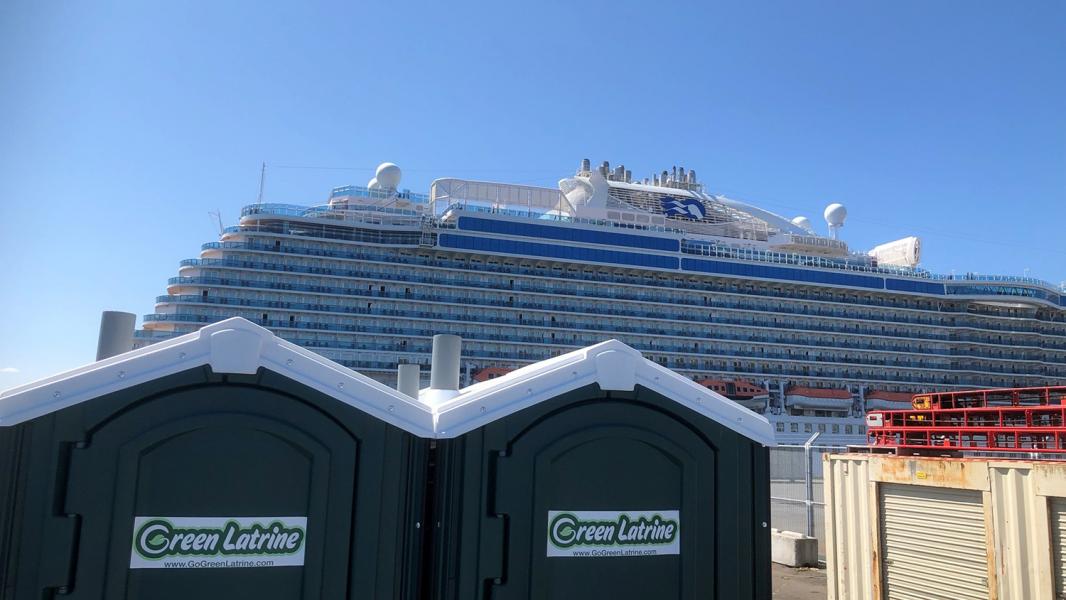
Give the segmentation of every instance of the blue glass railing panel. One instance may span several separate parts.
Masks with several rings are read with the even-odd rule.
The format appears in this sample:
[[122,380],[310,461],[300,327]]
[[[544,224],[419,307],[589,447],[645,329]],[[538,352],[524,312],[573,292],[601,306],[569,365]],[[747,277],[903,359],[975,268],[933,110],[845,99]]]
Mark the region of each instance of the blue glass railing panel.
[[537,243],[449,234],[440,234],[439,243],[442,247],[520,255],[534,256],[564,260],[592,262],[669,269],[677,269],[678,258],[652,254],[647,254],[560,245],[550,245]]
[[874,289],[884,289],[884,278],[861,275],[792,268],[733,262],[682,258],[682,270],[707,273],[783,280]]
[[945,294],[944,284],[940,283],[933,283],[921,281],[907,280],[891,278],[885,278],[886,289],[895,291],[899,291],[941,295]]
[[619,233],[573,227],[533,224],[514,221],[468,217],[464,216],[458,219],[458,229],[463,230],[575,242],[616,246],[675,252],[679,250],[679,240],[670,238]]

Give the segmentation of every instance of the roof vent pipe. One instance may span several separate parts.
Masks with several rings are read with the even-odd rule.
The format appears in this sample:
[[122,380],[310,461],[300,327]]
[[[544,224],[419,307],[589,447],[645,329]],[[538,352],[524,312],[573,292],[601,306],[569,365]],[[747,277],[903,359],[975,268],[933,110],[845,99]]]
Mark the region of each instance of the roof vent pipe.
[[398,364],[397,390],[401,393],[417,399],[419,394],[421,373],[419,364]]
[[133,347],[133,338],[136,316],[132,313],[117,311],[102,311],[96,357],[97,361],[130,351]]
[[448,334],[433,335],[431,374],[430,388],[442,390],[459,390],[461,340],[459,336]]

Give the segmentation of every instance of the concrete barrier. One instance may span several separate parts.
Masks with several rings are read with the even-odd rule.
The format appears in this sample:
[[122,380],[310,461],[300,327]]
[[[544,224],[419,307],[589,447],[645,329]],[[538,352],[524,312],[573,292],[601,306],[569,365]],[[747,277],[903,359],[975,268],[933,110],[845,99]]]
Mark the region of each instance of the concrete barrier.
[[791,567],[818,566],[818,539],[795,532],[771,529],[771,557],[773,562]]

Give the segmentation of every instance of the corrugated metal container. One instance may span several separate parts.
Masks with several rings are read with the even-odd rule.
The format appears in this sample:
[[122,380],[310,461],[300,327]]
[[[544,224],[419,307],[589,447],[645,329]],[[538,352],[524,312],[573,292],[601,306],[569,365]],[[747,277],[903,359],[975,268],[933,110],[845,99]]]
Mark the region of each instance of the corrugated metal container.
[[1002,600],[1048,598],[1066,599],[1066,462],[966,458],[961,459],[852,454],[825,455],[824,459],[826,556],[829,600],[976,599]]

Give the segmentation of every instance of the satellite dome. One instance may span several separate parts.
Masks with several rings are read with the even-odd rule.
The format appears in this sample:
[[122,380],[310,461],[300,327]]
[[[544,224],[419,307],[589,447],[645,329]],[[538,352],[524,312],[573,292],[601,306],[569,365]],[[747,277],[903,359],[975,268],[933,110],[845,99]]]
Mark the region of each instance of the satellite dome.
[[381,184],[375,176],[368,182],[366,187],[371,190],[378,190],[382,188]]
[[381,164],[377,167],[375,178],[382,188],[389,189],[396,189],[399,185],[402,174],[401,169],[393,163],[386,162]]
[[811,224],[808,218],[804,216],[798,216],[793,218],[791,222],[795,225],[805,230],[810,231],[812,230]]
[[834,203],[826,206],[824,213],[824,217],[827,223],[831,227],[839,227],[843,225],[847,215],[847,208],[843,205],[838,203]]

